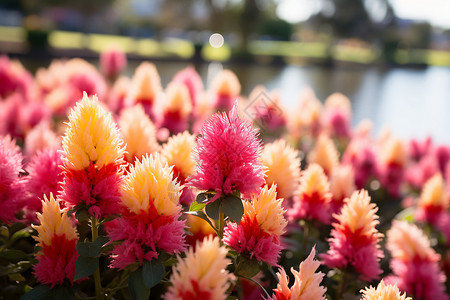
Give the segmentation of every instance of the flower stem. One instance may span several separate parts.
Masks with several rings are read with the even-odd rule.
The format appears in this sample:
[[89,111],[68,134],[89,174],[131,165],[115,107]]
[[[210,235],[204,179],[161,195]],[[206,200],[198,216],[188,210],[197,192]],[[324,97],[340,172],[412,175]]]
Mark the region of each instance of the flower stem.
[[222,242],[223,237],[224,227],[225,224],[224,219],[225,217],[223,212],[221,211],[223,210],[219,210],[218,228],[218,233],[220,241]]
[[[94,274],[95,291],[97,300],[103,300],[103,297],[101,283],[99,266],[97,266],[97,269]],[[92,216],[91,221],[92,241],[95,241],[98,237],[98,228],[99,224],[97,218],[94,216]]]
[[344,270],[342,270],[342,276],[339,284],[336,290],[336,295],[335,299],[340,300],[338,299],[343,299],[343,296],[347,288],[348,281],[349,277],[346,271]]
[[304,221],[302,225],[303,229],[303,235],[301,248],[301,252],[302,259],[306,258],[307,257],[307,253],[305,256],[305,253],[309,239],[309,233],[310,229],[309,228],[310,224],[306,221]]

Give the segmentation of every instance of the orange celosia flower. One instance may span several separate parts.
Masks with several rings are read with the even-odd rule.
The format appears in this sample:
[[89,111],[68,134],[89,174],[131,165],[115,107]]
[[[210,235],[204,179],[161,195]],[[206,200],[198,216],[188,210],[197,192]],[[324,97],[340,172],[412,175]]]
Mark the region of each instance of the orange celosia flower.
[[211,89],[213,100],[214,105],[217,109],[227,111],[231,110],[234,102],[239,96],[241,90],[241,86],[237,77],[232,71],[228,70],[223,70],[215,77],[211,85]]
[[119,121],[119,125],[121,129],[121,134],[126,144],[126,152],[125,157],[128,162],[133,163],[136,158],[140,159],[144,155],[159,151],[160,147],[156,138],[156,129],[153,123],[145,113],[144,110],[140,104],[122,110]]
[[261,155],[262,159],[263,165],[267,167],[266,182],[268,185],[277,184],[277,193],[279,197],[286,199],[292,197],[294,193],[297,189],[299,184],[300,170],[300,160],[298,156],[298,151],[288,145],[284,139],[282,139],[265,145]]
[[445,214],[449,207],[449,197],[446,189],[444,180],[441,174],[437,172],[434,176],[427,180],[423,187],[419,200],[418,205],[418,210],[416,214],[417,219],[422,221],[426,221],[435,226],[439,225],[440,220],[443,214]]
[[168,164],[174,166],[174,177],[179,179],[179,181],[183,184],[186,178],[194,173],[194,169],[196,165],[196,161],[194,160],[192,152],[196,144],[196,137],[188,133],[190,132],[185,131],[169,138],[168,142],[164,145],[161,151],[161,155],[167,160]]
[[315,260],[314,261],[315,253],[315,248],[313,248],[310,254],[304,261],[300,263],[299,271],[295,271],[292,267],[290,272],[294,275],[295,281],[291,288],[288,287],[289,278],[283,268],[280,268],[277,274],[279,282],[276,289],[273,289],[275,293],[271,299],[274,300],[299,300],[304,299],[325,300],[324,295],[327,289],[324,287],[320,286],[322,279],[325,274],[321,272],[315,273],[321,263]]
[[379,299],[386,300],[412,300],[412,297],[406,297],[406,292],[402,295],[396,285],[385,284],[382,279],[376,288],[370,286],[370,288],[366,287],[367,289],[359,291],[363,294],[363,300],[381,300]]
[[344,203],[344,199],[351,196],[356,189],[354,172],[352,167],[348,165],[340,165],[335,168],[331,174],[330,179],[330,189],[332,196],[333,201],[331,203],[332,213],[339,213],[341,208]]
[[316,163],[320,165],[324,170],[327,175],[331,173],[336,166],[338,165],[339,161],[339,154],[335,145],[332,139],[325,134],[321,134],[317,140],[315,145],[308,155],[307,159],[309,164]]
[[220,300],[227,298],[227,291],[231,282],[235,279],[233,275],[228,272],[225,268],[232,262],[226,256],[228,252],[225,247],[220,246],[218,238],[209,236],[204,239],[202,243],[197,243],[195,253],[193,248],[189,248],[184,259],[178,256],[178,264],[173,267],[173,273],[170,279],[171,284],[165,296],[167,300],[181,299],[185,300],[208,299]]

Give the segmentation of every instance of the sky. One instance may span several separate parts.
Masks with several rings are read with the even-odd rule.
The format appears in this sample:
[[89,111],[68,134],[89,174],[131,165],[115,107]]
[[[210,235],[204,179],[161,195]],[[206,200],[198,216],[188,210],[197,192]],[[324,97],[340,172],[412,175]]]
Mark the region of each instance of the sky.
[[[390,0],[394,10],[398,17],[406,19],[412,19],[420,21],[428,21],[434,26],[450,29],[450,0]],[[319,11],[322,6],[321,1],[313,0],[279,0],[277,12],[278,17],[293,23],[303,21],[309,18],[309,16]],[[375,18],[380,15],[380,11],[384,9],[377,4],[377,0],[365,0],[372,7]],[[333,8],[328,6],[328,10],[332,12]]]

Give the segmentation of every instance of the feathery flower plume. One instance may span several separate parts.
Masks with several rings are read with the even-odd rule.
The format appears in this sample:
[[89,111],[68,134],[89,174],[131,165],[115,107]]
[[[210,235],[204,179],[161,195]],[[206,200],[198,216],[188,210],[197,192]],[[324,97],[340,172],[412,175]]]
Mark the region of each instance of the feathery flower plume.
[[291,134],[297,139],[307,135],[317,136],[319,133],[321,128],[320,119],[322,108],[322,103],[316,97],[313,90],[310,88],[306,88],[308,89],[303,90],[300,96],[300,102],[297,109],[293,110],[291,114],[289,114],[289,121],[288,123]]
[[270,189],[266,186],[262,189],[260,194],[253,197],[252,202],[244,201],[244,213],[239,224],[232,222],[228,222],[224,232],[223,242],[240,253],[246,254],[253,258],[264,261],[273,266],[277,265],[277,263],[282,247],[280,243],[280,237],[284,232],[287,222],[284,217],[284,211],[282,207],[282,203],[283,199],[277,199],[276,189],[276,185],[272,185]]
[[400,187],[403,181],[404,175],[404,168],[406,164],[407,153],[406,152],[406,148],[401,140],[397,138],[388,136],[384,142],[383,140],[381,145],[380,160],[380,180],[383,186],[385,187],[389,194],[395,197],[400,197]]
[[349,99],[344,95],[340,93],[332,93],[325,101],[324,110],[322,119],[323,121],[325,130],[333,137],[337,137],[349,139],[351,136],[351,117],[352,113],[351,108],[351,103]]
[[362,280],[369,281],[377,278],[381,272],[379,259],[383,257],[383,253],[380,249],[379,242],[383,236],[375,227],[379,222],[376,213],[378,209],[374,203],[370,203],[371,198],[366,190],[355,191],[351,197],[342,208],[339,215],[333,215],[337,222],[333,223],[332,236],[329,240],[330,248],[326,254],[320,256],[324,260],[324,264],[331,268],[345,268],[351,265],[356,271]]
[[187,180],[187,185],[202,190],[212,190],[217,192],[214,200],[218,198],[221,194],[229,194],[235,191],[241,192],[244,196],[259,192],[264,182],[264,168],[259,159],[262,147],[257,135],[257,130],[252,128],[251,124],[239,118],[237,102],[227,116],[225,113],[217,113],[206,120],[201,131],[201,135],[197,141],[198,145],[195,151],[197,158],[197,164],[194,175],[190,176]]
[[160,147],[156,138],[156,129],[150,118],[146,115],[142,106],[139,104],[125,109],[123,109],[118,122],[121,130],[121,135],[126,145],[126,149],[125,158],[128,163],[133,163],[137,157],[139,160],[144,155],[159,151]]
[[339,154],[335,145],[333,141],[330,137],[325,134],[321,134],[317,140],[313,148],[308,155],[307,158],[309,164],[315,163],[320,165],[328,176],[334,169],[338,164],[339,162]]
[[239,96],[241,90],[241,86],[237,77],[232,71],[228,70],[223,70],[216,75],[211,85],[211,91],[213,94],[213,105],[217,110],[222,111],[228,111],[232,109],[234,103]]
[[0,86],[0,102],[15,93],[19,94],[27,101],[31,100],[35,87],[32,75],[17,61],[11,61],[8,57],[4,55],[0,55],[0,82],[2,83]]
[[139,102],[143,107],[145,112],[155,124],[159,124],[160,118],[156,109],[157,100],[162,90],[159,74],[155,66],[148,62],[142,62],[136,69],[132,79],[132,85],[130,93],[127,98],[128,106],[133,106]]
[[157,257],[161,250],[171,254],[182,252],[185,248],[184,229],[185,221],[179,220],[181,213],[181,206],[179,205],[180,187],[172,178],[172,168],[162,161],[159,152],[143,156],[142,161],[136,160],[134,166],[132,165],[124,180],[122,188],[122,215],[106,227],[112,241],[123,241],[120,245],[115,246],[112,252],[112,267],[122,269],[131,264],[137,262],[142,266],[143,260],[149,261]]
[[110,114],[98,101],[97,97],[90,98],[85,94],[82,100],[70,111],[68,126],[62,142],[65,155],[63,159],[64,177],[61,196],[65,206],[71,208],[84,203],[89,210],[90,214],[96,217],[116,213],[120,199],[119,185],[122,178],[122,168],[124,152],[123,142],[120,138],[119,131]]
[[44,195],[48,197],[52,194],[57,195],[61,190],[60,182],[63,182],[63,170],[61,169],[62,161],[62,154],[58,148],[48,148],[41,151],[38,151],[31,159],[26,168],[26,169],[29,174],[30,175],[26,177],[27,197],[25,205],[26,207],[25,211],[26,219],[32,222],[37,221],[36,217],[36,212],[41,212],[42,208],[42,202],[41,200]]
[[165,101],[162,105],[163,116],[164,118],[163,122],[161,126],[162,127],[168,128],[171,133],[178,133],[183,131],[187,129],[189,124],[189,117],[192,111],[192,104],[190,99],[189,90],[184,84],[176,82],[170,82],[166,89],[166,94]]
[[441,218],[446,212],[450,205],[450,201],[449,196],[446,190],[444,179],[440,173],[437,173],[426,182],[422,190],[419,200],[418,205],[418,209],[415,216],[418,220],[422,221],[426,221],[434,226],[438,226]]
[[276,184],[277,188],[277,193],[279,197],[286,199],[293,197],[294,193],[298,188],[300,175],[300,160],[298,151],[291,147],[283,138],[279,140],[265,145],[261,155],[263,164],[267,169],[266,183],[269,185]]
[[114,83],[111,90],[109,94],[107,103],[109,108],[113,113],[118,114],[125,108],[128,103],[126,103],[127,95],[129,88],[131,84],[131,79],[124,76],[120,76]]
[[192,247],[188,250],[184,259],[178,257],[178,264],[173,267],[173,272],[170,281],[172,284],[169,288],[164,298],[168,300],[182,299],[185,300],[208,299],[215,300],[224,300],[228,297],[227,292],[231,282],[235,279],[233,275],[228,272],[225,268],[232,262],[226,256],[228,251],[224,247],[219,245],[219,238],[209,236],[204,239],[202,244],[198,242],[194,252]]
[[331,215],[330,210],[331,194],[329,190],[329,185],[328,180],[321,166],[317,164],[310,164],[307,169],[301,172],[300,185],[293,198],[293,206],[289,211],[289,216],[294,219],[311,219],[319,221],[322,223],[329,224]]
[[28,132],[25,138],[25,142],[24,151],[26,156],[30,157],[40,150],[43,150],[49,148],[61,148],[61,140],[51,128],[49,122],[45,121],[42,121]]
[[412,297],[406,297],[406,292],[402,295],[396,285],[385,284],[382,279],[376,288],[370,286],[370,288],[366,287],[366,289],[360,291],[363,295],[363,300],[412,300]]
[[203,82],[200,76],[195,69],[191,66],[190,66],[178,72],[173,78],[173,82],[179,82],[183,84],[187,87],[189,92],[192,105],[194,107],[196,106],[198,99],[200,95],[204,90]]
[[196,247],[197,241],[203,241],[204,238],[211,235],[215,237],[216,233],[212,227],[204,220],[196,216],[190,215],[188,214],[186,217],[186,227],[192,235],[186,235],[186,243],[192,247]]
[[440,259],[440,255],[436,253],[430,244],[429,240],[423,231],[413,224],[410,224],[405,221],[400,221],[394,220],[391,227],[387,232],[387,237],[386,248],[390,251],[392,258],[390,262],[390,266],[394,274],[385,278],[385,283],[397,284],[400,290],[405,291],[413,296],[417,299],[432,300],[432,299],[445,300],[450,299],[446,293],[444,284],[446,279],[438,264]]
[[279,282],[276,289],[274,289],[274,294],[270,300],[300,300],[305,299],[324,300],[326,299],[324,295],[327,289],[320,284],[325,274],[321,272],[316,273],[316,271],[320,265],[320,262],[315,260],[315,248],[314,246],[308,257],[304,261],[300,263],[299,272],[291,268],[291,272],[295,279],[294,283],[290,289],[289,286],[289,278],[283,268],[280,268],[277,274],[278,280]]
[[37,255],[38,262],[34,268],[35,274],[38,281],[44,284],[50,284],[52,288],[57,285],[62,285],[67,278],[72,285],[74,276],[76,260],[78,256],[76,249],[76,245],[78,238],[75,227],[65,211],[61,211],[58,201],[54,199],[52,193],[48,199],[44,194],[44,199],[42,202],[42,213],[37,213],[37,217],[41,225],[32,227],[37,230],[38,236],[33,238],[38,242],[37,246],[42,248]]
[[100,55],[100,68],[104,76],[111,78],[115,78],[127,65],[127,59],[126,55],[120,47],[116,46],[109,46],[109,48],[103,51]]
[[16,144],[15,141],[8,136],[0,136],[0,221],[4,223],[8,223],[16,221],[15,215],[18,211],[23,201],[23,187],[24,181],[19,176],[22,169],[22,164],[23,158],[19,148]]
[[344,199],[350,197],[356,189],[354,172],[351,166],[345,165],[340,165],[335,168],[331,174],[330,179],[330,191],[332,195],[332,200],[330,204],[332,213],[339,213],[341,209],[344,204]]

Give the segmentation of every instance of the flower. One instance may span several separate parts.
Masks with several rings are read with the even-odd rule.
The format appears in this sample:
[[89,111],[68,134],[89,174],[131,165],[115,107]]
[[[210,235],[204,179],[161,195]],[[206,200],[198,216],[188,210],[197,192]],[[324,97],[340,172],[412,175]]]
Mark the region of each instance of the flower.
[[178,133],[183,131],[187,129],[188,125],[189,117],[192,111],[192,105],[188,88],[182,83],[174,82],[170,82],[166,89],[166,97],[165,102],[161,105],[163,106],[162,111],[163,109],[164,120],[161,126],[169,129],[170,132],[174,133]]
[[370,139],[366,138],[354,138],[348,145],[342,157],[342,163],[344,164],[351,165],[354,171],[355,177],[355,183],[356,187],[360,189],[365,187],[368,181],[372,177],[377,177],[379,173],[377,158],[375,150]]
[[381,300],[379,299],[388,300],[412,300],[412,297],[406,297],[406,292],[402,295],[396,285],[385,284],[382,279],[376,288],[369,286],[371,287],[360,291],[363,295],[363,300]]
[[291,268],[291,272],[295,279],[293,286],[289,289],[289,278],[283,268],[280,268],[277,274],[278,280],[279,282],[276,289],[275,288],[273,297],[268,299],[277,300],[304,300],[302,299],[326,300],[324,295],[327,289],[325,287],[319,286],[325,274],[321,272],[315,273],[321,263],[315,260],[314,261],[315,253],[315,248],[314,246],[309,255],[299,266],[299,271],[294,270],[294,268]]
[[60,166],[62,165],[62,153],[56,148],[48,148],[41,151],[38,151],[31,159],[26,168],[26,169],[29,174],[26,178],[27,195],[26,206],[26,219],[32,221],[36,221],[36,212],[41,212],[42,206],[41,200],[44,195],[48,197],[52,194],[56,195],[61,191],[61,187],[60,183],[63,179],[63,171]]
[[61,140],[51,128],[49,122],[45,121],[41,121],[41,122],[27,133],[25,140],[24,146],[25,154],[30,157],[40,150],[43,150],[47,148],[57,148],[61,146]]
[[[196,164],[195,160],[193,159],[192,152],[196,145],[195,136],[186,131],[169,138],[168,142],[163,147],[160,154],[165,158],[169,165],[169,166],[173,166],[173,177],[179,181],[182,186],[185,182],[187,177],[193,175]],[[191,189],[185,186],[179,201],[183,204],[189,205],[195,199]]]
[[407,153],[406,152],[406,148],[401,140],[397,138],[388,136],[384,142],[383,140],[381,144],[380,155],[380,180],[383,186],[385,187],[389,194],[395,197],[400,197],[400,187],[403,181],[404,175],[404,168],[406,164]]
[[90,214],[99,217],[117,212],[117,205],[120,200],[119,185],[122,178],[122,168],[124,152],[123,142],[120,138],[119,131],[112,119],[111,114],[100,104],[94,95],[91,99],[85,94],[83,98],[71,111],[67,128],[62,143],[65,156],[63,159],[64,177],[61,199],[67,207],[71,208],[84,203],[88,208]]
[[336,137],[348,139],[351,137],[351,104],[349,99],[344,95],[340,93],[332,93],[325,101],[324,110],[322,120],[324,124],[324,127],[332,137]]
[[199,95],[203,92],[204,88],[203,83],[201,78],[195,69],[191,65],[175,74],[173,78],[173,82],[179,82],[184,84],[188,89],[192,106],[195,107],[197,103]]
[[355,179],[354,172],[351,166],[345,165],[338,165],[333,171],[330,176],[330,190],[332,195],[331,208],[332,213],[339,213],[344,203],[344,199],[350,197],[356,189],[355,182],[354,184]]
[[258,193],[264,182],[264,168],[259,158],[262,146],[260,141],[257,136],[257,130],[253,129],[249,123],[239,118],[238,113],[237,102],[227,117],[225,113],[215,114],[205,121],[199,137],[197,141],[198,145],[195,151],[197,158],[197,165],[195,169],[195,173],[187,179],[187,185],[202,190],[212,190],[217,192],[214,200],[222,194],[229,194],[235,191],[239,191],[245,196],[254,193]]
[[325,265],[331,268],[345,268],[351,265],[356,271],[362,280],[369,281],[377,278],[381,272],[379,263],[379,259],[383,257],[383,253],[380,249],[379,242],[382,236],[375,227],[379,222],[376,213],[378,209],[374,203],[370,203],[371,199],[366,189],[353,192],[351,198],[344,204],[339,215],[333,215],[337,222],[333,223],[333,227],[329,241],[330,247],[327,253],[321,255]]
[[289,115],[289,130],[292,136],[297,139],[307,135],[317,136],[320,131],[321,127],[320,120],[322,108],[322,103],[316,97],[313,90],[308,87],[302,91],[300,97],[300,101],[297,109],[293,110]]
[[266,186],[262,189],[260,195],[252,197],[252,202],[244,201],[244,213],[239,224],[232,222],[228,222],[224,232],[223,242],[240,253],[250,254],[250,258],[255,258],[259,261],[261,260],[275,266],[279,257],[282,247],[280,243],[280,237],[284,232],[287,222],[284,217],[284,211],[282,207],[282,199],[277,199],[276,189],[276,185],[272,185],[270,189]]
[[75,266],[78,255],[76,249],[76,244],[78,240],[78,236],[74,225],[67,215],[66,211],[61,210],[58,201],[54,199],[53,194],[48,198],[44,194],[44,199],[42,202],[42,213],[37,213],[37,217],[41,225],[32,227],[37,231],[38,236],[33,238],[38,242],[37,246],[41,248],[37,255],[38,262],[34,268],[35,274],[38,281],[44,284],[50,284],[52,288],[57,285],[62,285],[67,278],[72,285],[75,271]]
[[320,165],[328,176],[339,163],[339,154],[333,141],[330,137],[325,134],[321,134],[317,140],[313,148],[308,155],[307,158],[309,164],[316,163]]
[[329,208],[332,195],[329,191],[329,185],[328,180],[321,166],[317,164],[310,164],[307,169],[301,172],[300,185],[293,198],[293,205],[289,212],[289,216],[293,219],[311,219],[319,221],[322,223],[329,224],[331,215]]
[[123,241],[120,245],[115,246],[112,252],[112,267],[121,269],[137,261],[142,265],[144,259],[149,261],[157,257],[161,250],[171,254],[179,253],[185,249],[184,232],[185,221],[179,220],[181,213],[181,206],[179,205],[180,187],[172,178],[172,168],[162,161],[159,152],[143,156],[142,161],[136,160],[134,165],[130,169],[124,180],[121,190],[122,215],[106,227],[112,241]]
[[434,299],[450,299],[446,293],[444,284],[446,279],[438,264],[440,260],[440,255],[436,253],[430,244],[429,240],[423,231],[413,224],[410,224],[405,221],[401,221],[393,220],[391,228],[386,232],[387,237],[386,248],[390,251],[392,258],[390,262],[390,266],[394,274],[385,278],[385,282],[398,285],[399,289],[408,293],[419,299],[429,300]]
[[16,221],[15,215],[18,211],[23,203],[23,195],[24,181],[19,176],[22,169],[22,162],[23,158],[19,148],[10,136],[0,136],[0,221],[4,223],[8,223]]
[[164,298],[168,300],[173,300],[177,299],[190,300],[200,299],[225,300],[227,297],[227,291],[230,286],[231,281],[235,279],[233,275],[228,272],[226,268],[231,262],[226,256],[228,252],[224,247],[219,245],[219,238],[209,236],[204,239],[202,244],[198,242],[194,253],[193,248],[189,248],[185,258],[178,257],[178,264],[173,267],[173,272],[169,281],[172,283],[168,290]]
[[126,103],[127,95],[129,87],[131,84],[131,79],[124,76],[120,76],[114,83],[111,89],[109,94],[107,103],[109,108],[113,113],[117,114],[121,112],[122,110],[129,103]]
[[241,86],[237,77],[232,71],[228,70],[223,70],[215,76],[211,85],[211,91],[213,95],[213,105],[217,110],[224,111],[228,111],[232,109],[234,103],[239,96],[241,90]]
[[279,140],[265,145],[261,156],[263,165],[267,167],[266,182],[269,185],[276,184],[278,196],[285,199],[291,198],[298,187],[300,174],[300,160],[298,151],[291,147],[283,138]]
[[160,147],[156,138],[156,129],[150,118],[146,115],[142,106],[139,104],[122,110],[119,121],[119,126],[121,130],[121,135],[126,144],[126,150],[125,157],[128,162],[133,163],[136,158],[140,159],[144,155],[159,151]]
[[435,226],[437,226],[443,214],[445,214],[450,205],[450,201],[449,196],[446,190],[444,179],[440,173],[437,173],[426,182],[423,188],[417,205],[418,209],[416,213],[416,218],[421,221],[425,221]]
[[116,46],[111,46],[100,54],[100,68],[103,74],[107,77],[114,78],[125,68],[127,64],[127,60],[126,55],[123,50]]

